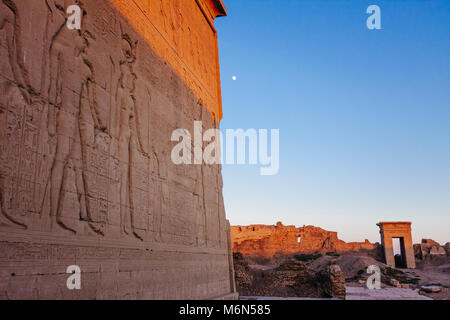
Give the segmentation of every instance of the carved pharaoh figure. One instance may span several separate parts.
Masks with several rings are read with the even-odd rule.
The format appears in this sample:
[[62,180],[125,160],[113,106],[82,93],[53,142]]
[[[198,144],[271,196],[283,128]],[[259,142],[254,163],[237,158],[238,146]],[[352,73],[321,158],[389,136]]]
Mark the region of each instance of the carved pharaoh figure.
[[148,153],[144,150],[140,130],[136,109],[135,83],[137,79],[133,69],[134,64],[136,60],[136,50],[137,42],[133,42],[127,34],[122,34],[122,48],[123,58],[120,62],[120,77],[116,92],[116,106],[115,110],[116,114],[116,125],[119,129],[118,155],[120,163],[120,202],[121,230],[124,235],[133,235],[138,239],[143,240],[142,230],[136,229],[135,208],[135,200],[133,195],[134,181],[131,170],[134,159],[137,157],[136,150],[142,156],[150,160]]
[[31,90],[30,83],[24,61],[21,34],[21,24],[18,9],[14,1],[10,0],[0,0],[0,31],[5,31],[5,38],[8,51],[9,64],[15,81],[24,98],[28,101],[28,94],[27,90]]
[[[53,104],[49,103],[49,94],[54,94],[50,87],[52,83],[52,79],[50,67],[50,55],[55,52],[51,49],[53,45],[53,39],[66,24],[66,18],[64,9],[67,4],[65,0],[43,0],[42,6],[47,9],[47,19],[41,22],[44,22],[43,45],[39,96],[32,96],[32,100],[31,105],[37,106],[33,109],[40,109],[39,123],[37,152],[39,155],[36,160],[36,168],[34,192],[34,200],[35,212],[40,213],[48,213],[50,203],[50,179],[57,145],[56,128],[56,117],[57,113]],[[48,216],[44,214],[41,218],[47,219]]]
[[18,196],[21,179],[20,168],[22,163],[21,159],[23,155],[21,142],[21,138],[24,132],[25,118],[24,112],[26,111],[27,104],[20,92],[16,86],[8,86],[7,94],[3,97],[5,100],[2,108],[0,105],[0,124],[1,128],[0,133],[0,207],[1,211],[0,220],[0,224],[27,229],[24,215],[25,211],[23,207],[24,203],[19,202]]
[[[30,102],[30,94],[34,94],[29,84],[28,72],[25,66],[21,35],[21,25],[19,12],[14,0],[0,0],[0,34],[7,50],[8,61],[11,73],[9,79],[0,78],[0,224],[22,228],[27,228],[25,215],[32,210],[33,205],[28,193],[31,188],[27,181],[31,181],[33,170],[32,150],[33,146],[33,129],[37,130],[33,119],[33,110],[29,108]],[[27,145],[31,148],[23,148]]]
[[[42,86],[40,92],[31,87],[27,68],[25,66],[25,58],[23,43],[21,36],[23,16],[15,2],[11,0],[0,0],[0,34],[5,42],[12,79],[4,81],[0,80],[0,140],[0,172],[0,202],[1,213],[0,222],[4,224],[27,228],[29,214],[41,214],[44,201],[46,185],[49,179],[50,167],[55,151],[53,140],[48,139],[48,133],[55,137],[55,131],[47,127],[47,121],[40,121],[47,118],[47,108],[46,97],[43,91],[48,76],[47,63],[42,63]],[[48,31],[49,21],[52,21],[54,33],[65,23],[65,16],[62,7],[49,0],[40,0],[42,6],[49,9],[49,16],[46,31]],[[49,46],[44,45],[44,53],[48,52]],[[3,126],[2,119],[7,125]],[[56,7],[60,7],[59,11]]]
[[50,214],[61,227],[75,233],[79,231],[79,220],[86,221],[95,232],[100,231],[91,224],[92,221],[86,202],[86,184],[83,163],[85,159],[82,144],[94,139],[86,136],[96,130],[104,129],[100,123],[96,111],[93,72],[93,68],[87,55],[87,51],[89,44],[86,33],[82,35],[81,31],[72,31],[67,28],[62,27],[53,38],[50,48],[50,84],[48,93],[49,101],[49,115],[50,123],[53,118],[57,143],[51,171],[51,175],[47,192],[50,192]]

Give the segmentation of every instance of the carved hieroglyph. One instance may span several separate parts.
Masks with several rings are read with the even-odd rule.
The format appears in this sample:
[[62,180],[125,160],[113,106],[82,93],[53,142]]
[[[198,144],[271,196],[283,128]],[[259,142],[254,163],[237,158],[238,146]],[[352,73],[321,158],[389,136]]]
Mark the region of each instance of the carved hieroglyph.
[[[234,297],[234,284],[228,223],[225,217],[220,166],[175,166],[170,160],[172,131],[178,128],[192,128],[195,120],[202,121],[206,129],[218,127],[217,120],[220,97],[216,35],[211,21],[219,14],[221,2],[214,0],[190,1],[129,1],[128,11],[118,11],[118,1],[75,1],[84,12],[82,30],[71,30],[66,27],[65,8],[74,2],[61,0],[0,0],[0,299],[31,298],[147,298],[152,299]],[[66,267],[79,264],[84,274],[81,292],[67,291],[65,274]],[[129,18],[143,16],[160,28],[159,38],[150,39],[137,30]],[[190,40],[190,45],[174,45],[171,50],[178,56],[175,60],[164,54],[167,45]],[[174,26],[165,16],[176,12],[181,15]],[[174,36],[176,29],[188,36],[182,40]],[[179,73],[181,65],[191,68],[186,74]],[[155,12],[153,6],[157,2],[164,6]],[[151,9],[147,14],[136,6]],[[200,35],[206,30],[211,30],[203,39]],[[188,56],[185,48],[192,48]]]
[[226,11],[221,0],[191,0],[187,1],[175,0],[140,0],[136,1],[122,0],[110,0],[118,10],[126,16],[129,22],[135,29],[172,67],[175,71],[214,116],[219,121],[222,117],[222,107],[220,87],[220,76],[218,55],[217,34],[214,24],[214,17],[226,15]]

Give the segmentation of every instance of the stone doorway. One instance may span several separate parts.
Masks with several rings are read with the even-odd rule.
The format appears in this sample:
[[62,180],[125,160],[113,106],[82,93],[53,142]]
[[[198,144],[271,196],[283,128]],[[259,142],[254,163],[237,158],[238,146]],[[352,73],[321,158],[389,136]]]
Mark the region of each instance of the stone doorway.
[[399,237],[397,238],[393,238],[393,245],[394,253],[395,267],[398,268],[407,268],[406,257],[405,241],[403,237]]
[[[412,242],[411,229],[411,222],[381,222],[377,225],[380,227],[381,242],[383,249],[386,264],[394,268],[415,268],[416,266]],[[393,251],[395,251],[394,242],[398,242],[398,254]]]

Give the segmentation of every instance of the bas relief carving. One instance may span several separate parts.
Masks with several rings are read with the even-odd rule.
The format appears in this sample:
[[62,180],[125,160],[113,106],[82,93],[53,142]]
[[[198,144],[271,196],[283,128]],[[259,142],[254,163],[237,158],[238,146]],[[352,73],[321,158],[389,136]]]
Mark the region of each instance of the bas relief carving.
[[[168,210],[168,167],[161,162],[168,161],[166,152],[155,147],[141,122],[147,121],[140,118],[139,105],[150,108],[151,94],[147,87],[146,94],[136,94],[136,85],[140,80],[136,72],[138,40],[123,30],[114,11],[105,9],[92,17],[92,33],[84,24],[81,30],[70,30],[65,27],[65,0],[40,0],[47,19],[38,27],[44,30],[41,41],[42,47],[33,50],[41,50],[40,81],[38,88],[30,83],[22,37],[21,12],[15,0],[0,0],[0,32],[2,57],[8,56],[7,72],[0,74],[0,225],[20,229],[34,228],[60,233],[105,236],[109,234],[133,239],[161,241],[163,213]],[[93,49],[98,41],[111,41],[111,36],[118,43],[117,52],[111,53],[105,61],[99,61],[98,50]],[[96,79],[100,72],[102,80]],[[114,21],[110,25],[104,21]]]
[[27,90],[31,91],[28,84],[27,71],[23,63],[23,56],[20,32],[21,28],[20,16],[17,7],[13,1],[3,0],[0,3],[0,31],[2,35],[2,50],[6,50],[7,55],[12,79],[1,79],[0,122],[3,128],[0,134],[1,143],[0,150],[1,169],[0,174],[0,198],[1,222],[21,228],[27,228],[23,218],[32,206],[28,190],[23,190],[29,187],[30,175],[34,174],[33,161],[33,130],[37,130],[33,123],[33,110],[27,107],[30,103],[30,98]]
[[[196,0],[138,0],[0,0],[0,274],[0,299],[202,299],[233,294],[230,254],[222,195],[221,166],[176,166],[171,161],[171,133],[178,128],[190,128],[196,120],[203,121],[205,130],[217,126],[209,106],[217,106],[217,57],[215,33],[203,15]],[[66,289],[65,265],[78,264],[86,273],[81,292]],[[81,31],[66,28],[66,7],[75,3],[81,7],[83,14]],[[154,30],[147,26],[156,21]],[[178,65],[185,69],[180,75]],[[134,24],[138,20],[142,28]]]

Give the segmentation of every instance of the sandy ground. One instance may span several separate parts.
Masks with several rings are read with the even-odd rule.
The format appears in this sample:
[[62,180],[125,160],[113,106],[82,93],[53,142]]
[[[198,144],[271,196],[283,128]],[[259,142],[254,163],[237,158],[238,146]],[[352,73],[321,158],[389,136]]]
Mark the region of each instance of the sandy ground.
[[419,276],[421,279],[420,285],[424,285],[439,284],[450,288],[450,264],[447,260],[447,262],[436,266],[432,264],[426,263],[419,263],[416,269],[410,271],[414,273]]
[[434,299],[421,295],[413,290],[409,289],[391,288],[387,288],[376,290],[370,290],[366,288],[358,287],[347,287],[347,293],[346,300],[432,300]]
[[[417,283],[409,283],[410,291],[426,286],[435,285],[443,287],[441,293],[426,293],[422,292],[421,295],[435,300],[450,300],[450,264],[448,261],[433,261],[419,262],[417,268],[418,269],[400,269],[404,274],[406,278],[417,279]],[[345,274],[351,278],[360,267],[373,262],[370,257],[363,257],[359,260],[354,257],[348,257],[342,256],[341,261]],[[367,289],[365,284],[361,284],[353,279],[349,279],[347,285],[350,287],[358,287],[363,289]],[[404,294],[396,291],[398,290],[390,291],[386,289],[393,288],[388,285],[382,284],[383,290],[387,290],[384,294],[388,296],[393,295],[393,300],[396,294]],[[407,296],[409,300],[417,300],[412,297]],[[379,297],[377,293],[373,295],[374,298]],[[405,281],[400,280],[403,284]]]

